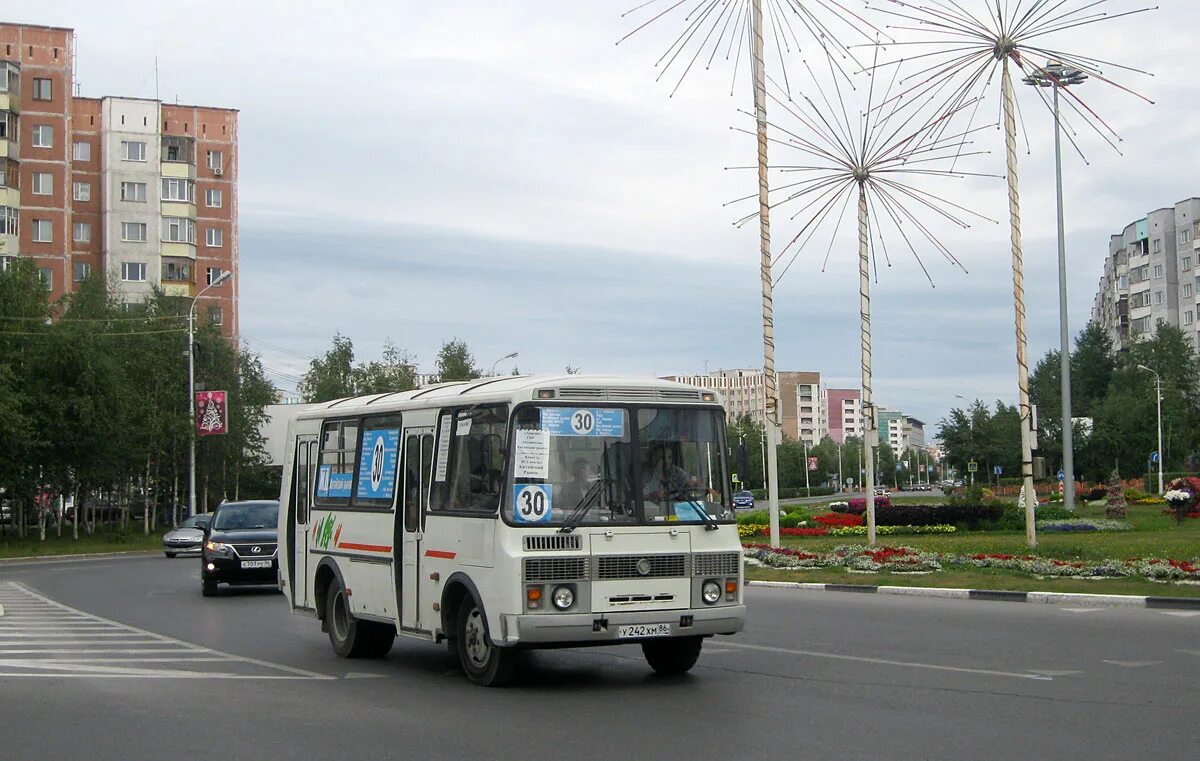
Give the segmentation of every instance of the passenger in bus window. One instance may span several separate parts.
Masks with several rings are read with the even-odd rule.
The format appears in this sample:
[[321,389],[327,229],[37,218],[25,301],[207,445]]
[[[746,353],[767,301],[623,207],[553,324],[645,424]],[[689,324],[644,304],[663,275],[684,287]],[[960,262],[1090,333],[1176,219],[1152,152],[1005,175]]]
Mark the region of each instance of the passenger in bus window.
[[585,457],[578,457],[573,461],[571,472],[572,479],[561,486],[561,492],[556,492],[556,501],[561,500],[562,504],[571,507],[578,505],[593,485],[592,481],[593,475],[590,461]]

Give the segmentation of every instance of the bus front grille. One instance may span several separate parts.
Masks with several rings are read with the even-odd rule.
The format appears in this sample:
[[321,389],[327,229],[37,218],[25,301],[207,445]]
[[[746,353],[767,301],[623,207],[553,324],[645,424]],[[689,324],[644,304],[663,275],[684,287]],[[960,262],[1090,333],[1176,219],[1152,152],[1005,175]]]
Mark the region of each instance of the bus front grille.
[[692,576],[737,576],[740,570],[741,560],[739,553],[734,552],[730,553],[703,553],[692,555]]
[[551,557],[549,558],[524,558],[524,581],[529,582],[545,582],[588,579],[587,557]]
[[582,537],[578,534],[550,534],[546,535],[525,535],[524,540],[524,551],[563,551],[580,550],[582,546]]
[[596,578],[600,580],[649,578],[686,576],[686,554],[661,554],[659,555],[606,555],[596,556]]

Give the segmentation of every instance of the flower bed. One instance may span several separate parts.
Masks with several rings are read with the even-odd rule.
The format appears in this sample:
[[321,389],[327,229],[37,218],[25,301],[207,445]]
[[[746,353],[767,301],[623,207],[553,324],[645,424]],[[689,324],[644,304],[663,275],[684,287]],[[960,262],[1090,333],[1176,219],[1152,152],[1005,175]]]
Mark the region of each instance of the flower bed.
[[1200,559],[1140,558],[1083,562],[1061,560],[1030,555],[986,554],[924,553],[910,547],[888,547],[872,548],[856,545],[838,546],[830,552],[809,552],[788,548],[774,548],[760,544],[744,545],[744,556],[756,560],[765,566],[784,569],[824,568],[841,567],[856,571],[883,572],[926,572],[955,567],[989,568],[1011,570],[1048,577],[1106,578],[1139,577],[1162,581],[1200,581]]
[[[876,526],[876,533],[883,536],[892,535],[906,535],[945,534],[954,533],[958,530],[954,525],[940,524],[933,525],[881,526]],[[841,526],[829,529],[828,533],[832,536],[865,536],[868,532],[866,526]]]
[[813,521],[829,527],[846,526],[861,526],[864,522],[864,516],[851,513],[836,513],[832,512],[812,517]]
[[1038,531],[1059,532],[1098,531],[1128,531],[1132,527],[1125,521],[1105,519],[1075,518],[1073,519],[1043,520],[1036,521],[1036,527]]

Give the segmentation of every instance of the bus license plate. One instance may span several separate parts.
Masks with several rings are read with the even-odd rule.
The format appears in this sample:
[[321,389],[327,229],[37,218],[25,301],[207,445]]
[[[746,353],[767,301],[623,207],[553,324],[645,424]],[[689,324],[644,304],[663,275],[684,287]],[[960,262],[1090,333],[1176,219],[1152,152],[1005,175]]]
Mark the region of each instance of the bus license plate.
[[666,623],[661,624],[622,625],[618,627],[618,638],[636,638],[670,636],[671,632],[671,625]]
[[266,568],[271,567],[272,561],[270,560],[245,560],[241,562],[240,567],[243,569]]

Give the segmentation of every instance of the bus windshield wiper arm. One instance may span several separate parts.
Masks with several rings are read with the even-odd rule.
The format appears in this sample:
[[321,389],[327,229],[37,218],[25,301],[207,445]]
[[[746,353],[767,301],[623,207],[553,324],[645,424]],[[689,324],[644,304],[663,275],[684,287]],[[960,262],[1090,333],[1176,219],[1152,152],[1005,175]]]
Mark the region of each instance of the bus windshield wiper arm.
[[685,495],[684,500],[693,507],[701,517],[706,526],[706,530],[717,530],[719,526],[715,518],[706,510],[701,502]]
[[570,533],[575,529],[592,505],[598,498],[605,481],[601,478],[592,484],[572,510],[569,516],[562,526],[557,532],[561,533]]

